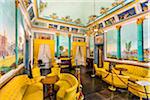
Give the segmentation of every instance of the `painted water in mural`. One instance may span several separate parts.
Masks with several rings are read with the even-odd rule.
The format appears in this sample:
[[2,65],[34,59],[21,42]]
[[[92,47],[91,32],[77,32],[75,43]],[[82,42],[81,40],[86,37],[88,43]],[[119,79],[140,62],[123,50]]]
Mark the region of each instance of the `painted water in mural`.
[[107,58],[116,58],[117,56],[117,34],[116,30],[109,30],[106,35],[107,42],[106,43],[106,54]]

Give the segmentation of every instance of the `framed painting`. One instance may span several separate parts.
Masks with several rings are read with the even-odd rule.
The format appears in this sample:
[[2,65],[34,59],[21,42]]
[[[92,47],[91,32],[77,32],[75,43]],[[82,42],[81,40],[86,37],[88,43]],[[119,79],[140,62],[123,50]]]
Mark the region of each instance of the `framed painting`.
[[96,36],[95,37],[95,44],[98,45],[102,45],[104,42],[104,35],[98,35]]

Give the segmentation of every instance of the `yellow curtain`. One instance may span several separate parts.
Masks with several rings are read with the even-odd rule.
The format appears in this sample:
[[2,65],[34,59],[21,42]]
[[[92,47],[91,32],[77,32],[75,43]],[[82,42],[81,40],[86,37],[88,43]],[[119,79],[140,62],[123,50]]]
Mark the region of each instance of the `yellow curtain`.
[[84,62],[86,62],[86,42],[72,42],[72,59],[75,60],[78,47],[80,46],[82,50],[81,52],[83,57],[84,57]]
[[49,45],[50,49],[49,53],[50,51],[52,61],[54,61],[55,55],[55,41],[53,40],[48,40],[38,39],[34,39],[34,51],[33,49],[34,53],[34,64],[38,65],[37,64],[38,58],[39,48],[41,44],[45,44]]

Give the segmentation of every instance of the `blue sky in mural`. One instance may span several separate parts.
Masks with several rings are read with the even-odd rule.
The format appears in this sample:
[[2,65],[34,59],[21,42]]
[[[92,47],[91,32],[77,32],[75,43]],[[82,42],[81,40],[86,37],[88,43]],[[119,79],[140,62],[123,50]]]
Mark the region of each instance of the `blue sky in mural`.
[[145,19],[143,25],[144,39],[144,49],[148,49],[149,48],[150,50],[150,28],[147,27],[150,26],[150,19],[146,19],[146,21]]
[[93,51],[94,49],[94,36],[92,36],[94,35],[90,36],[90,50]]
[[15,34],[14,36],[15,32],[15,19],[14,21],[15,17],[15,4],[14,0],[1,0],[0,3],[0,10],[1,8],[0,13],[0,34],[4,35],[2,34],[4,34],[4,30],[8,36],[8,40],[10,40],[7,42],[12,43],[13,42],[14,44],[15,38]]
[[115,30],[109,30],[106,35],[107,41],[107,53],[112,55],[116,55],[117,53],[117,31]]
[[133,24],[128,24],[122,27],[121,30],[121,47],[122,49],[120,50],[124,51],[125,49],[125,43],[127,43],[131,41],[132,41],[131,51],[132,50],[137,50],[137,24],[135,23],[131,23]]
[[60,35],[59,39],[60,37],[60,46],[64,46],[64,49],[68,49],[68,35]]

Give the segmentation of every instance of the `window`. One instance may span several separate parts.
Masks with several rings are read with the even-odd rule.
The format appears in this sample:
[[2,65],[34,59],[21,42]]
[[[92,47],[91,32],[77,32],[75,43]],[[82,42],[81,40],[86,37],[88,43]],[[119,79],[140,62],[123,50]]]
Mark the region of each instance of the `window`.
[[149,58],[150,52],[150,37],[149,39],[150,35],[150,29],[148,29],[149,23],[150,23],[150,19],[145,19],[143,23],[143,44],[144,48],[143,46],[144,50],[144,61],[148,61],[146,62],[150,61],[150,56]]
[[117,56],[117,31],[115,30],[109,30],[106,34],[106,42],[107,40],[106,45],[106,54],[107,58],[116,58]]
[[126,25],[121,28],[121,55],[122,59],[129,60],[137,60],[137,24],[136,23],[132,23],[127,25]]

